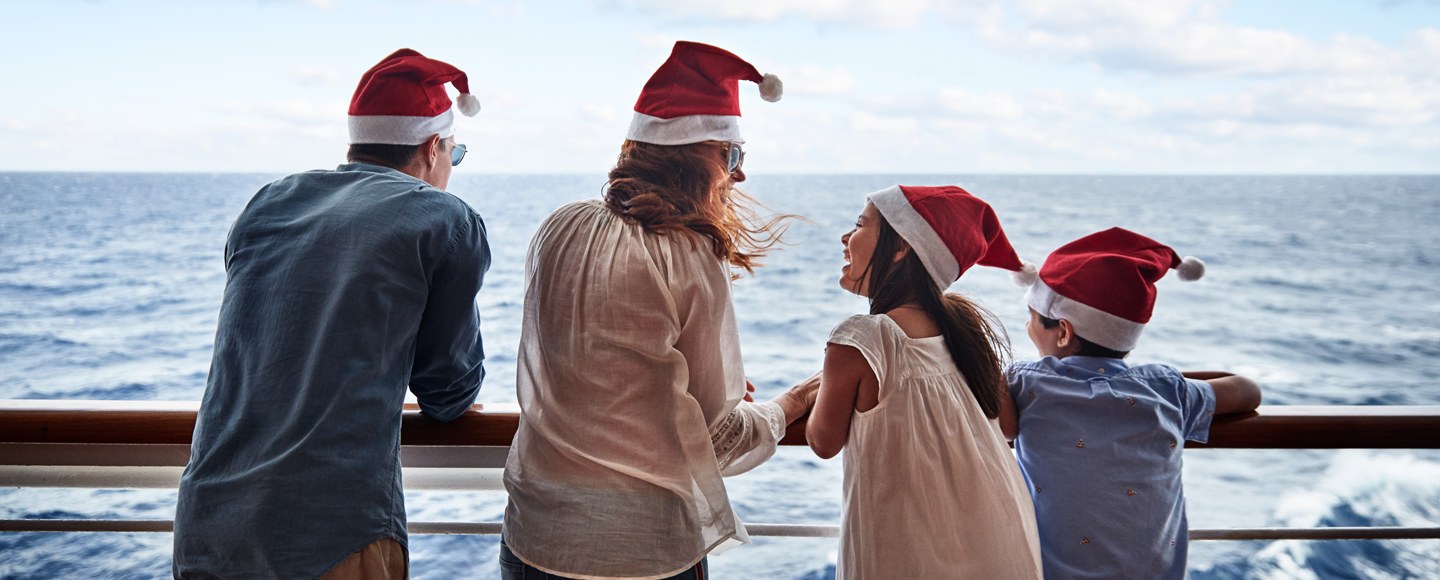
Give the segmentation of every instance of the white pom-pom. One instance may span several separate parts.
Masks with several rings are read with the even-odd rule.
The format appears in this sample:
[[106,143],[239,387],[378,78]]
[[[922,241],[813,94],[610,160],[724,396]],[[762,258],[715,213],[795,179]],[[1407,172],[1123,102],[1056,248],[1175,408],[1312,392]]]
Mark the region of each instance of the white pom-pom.
[[1022,262],[1023,265],[1021,270],[1011,272],[1011,278],[1014,283],[1019,286],[1026,287],[1031,286],[1034,282],[1038,280],[1038,270],[1035,264],[1028,262]]
[[781,99],[783,92],[783,84],[779,78],[772,74],[764,74],[762,82],[759,83],[759,87],[762,98],[766,101],[771,102],[776,102]]
[[1197,280],[1203,277],[1206,267],[1204,262],[1197,258],[1189,256],[1185,256],[1182,260],[1180,265],[1176,268],[1178,276],[1182,281],[1192,281]]
[[473,116],[477,114],[481,108],[478,99],[473,94],[467,93],[459,95],[457,99],[457,106],[461,113],[466,116]]

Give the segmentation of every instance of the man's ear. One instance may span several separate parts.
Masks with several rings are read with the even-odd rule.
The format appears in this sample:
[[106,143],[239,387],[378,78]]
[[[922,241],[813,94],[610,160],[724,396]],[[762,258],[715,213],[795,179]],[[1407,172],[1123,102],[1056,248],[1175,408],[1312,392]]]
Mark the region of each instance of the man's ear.
[[[422,146],[420,152],[427,167],[433,166],[442,161],[439,159],[440,151],[439,144],[442,139],[438,133],[430,136]],[[448,159],[443,161],[448,163]]]
[[913,250],[910,244],[902,238],[899,241],[899,246],[896,251],[893,258],[893,262],[897,263],[904,259]]

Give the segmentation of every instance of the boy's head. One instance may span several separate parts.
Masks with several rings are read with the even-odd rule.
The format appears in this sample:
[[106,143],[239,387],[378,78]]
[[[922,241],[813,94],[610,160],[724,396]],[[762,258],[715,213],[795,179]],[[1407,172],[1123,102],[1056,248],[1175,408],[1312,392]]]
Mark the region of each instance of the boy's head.
[[1059,248],[1048,257],[1026,295],[1026,301],[1033,312],[1028,334],[1044,355],[1051,356],[1079,355],[1122,357],[1135,347],[1144,326],[1151,318],[1156,293],[1155,284],[1170,268],[1178,269],[1181,280],[1197,280],[1204,274],[1204,263],[1192,257],[1181,258],[1174,250],[1147,237],[1119,228],[1112,228],[1080,238]]

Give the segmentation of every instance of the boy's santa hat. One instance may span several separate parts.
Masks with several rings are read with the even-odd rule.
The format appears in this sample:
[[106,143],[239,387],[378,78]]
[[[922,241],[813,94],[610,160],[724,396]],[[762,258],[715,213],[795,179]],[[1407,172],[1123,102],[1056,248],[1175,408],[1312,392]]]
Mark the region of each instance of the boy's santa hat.
[[743,142],[738,123],[740,115],[738,81],[743,80],[759,83],[762,99],[772,102],[780,100],[783,89],[781,81],[774,75],[759,73],[755,67],[728,51],[709,45],[685,41],[677,41],[669,57],[645,84],[634,108],[635,113],[626,139],[660,145],[679,145],[709,141]]
[[446,139],[454,134],[454,118],[451,101],[446,92],[445,83],[452,83],[459,93],[456,106],[465,116],[474,116],[480,109],[479,101],[470,93],[466,74],[448,63],[428,58],[411,49],[399,49],[364,73],[354,93],[349,109],[349,132],[351,144],[419,145],[435,134]]
[[1045,261],[1026,296],[1026,303],[1043,317],[1069,320],[1078,336],[1115,351],[1128,352],[1135,347],[1146,323],[1150,320],[1156,296],[1155,283],[1171,269],[1176,269],[1181,280],[1199,280],[1205,272],[1205,263],[1194,257],[1181,258],[1173,249],[1147,237],[1117,227],[1085,236],[1056,249]]
[[1017,283],[1028,284],[1035,278],[1035,266],[1020,259],[1010,244],[993,209],[985,202],[956,186],[895,186],[866,196],[891,226],[914,250],[937,286],[944,290],[975,264],[1009,269]]

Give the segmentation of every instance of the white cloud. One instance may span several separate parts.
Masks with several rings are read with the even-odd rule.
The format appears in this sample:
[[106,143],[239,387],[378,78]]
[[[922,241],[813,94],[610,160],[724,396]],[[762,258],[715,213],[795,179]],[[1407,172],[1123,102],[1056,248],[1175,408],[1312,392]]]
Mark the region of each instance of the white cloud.
[[857,131],[869,131],[893,134],[906,134],[915,131],[919,125],[919,121],[915,117],[901,116],[878,115],[862,111],[855,111],[851,118],[851,126]]
[[993,93],[978,94],[955,88],[947,88],[939,91],[936,101],[945,112],[963,117],[1011,120],[1025,116],[1025,110],[1015,98],[1005,94]]
[[805,18],[825,22],[847,22],[883,28],[897,28],[914,26],[927,14],[936,9],[938,3],[930,0],[770,0],[762,2],[717,2],[710,0],[621,0],[615,5],[625,9],[662,15],[669,18],[686,20],[705,19],[745,23],[777,21],[789,17]]
[[302,84],[309,85],[330,85],[335,84],[341,81],[341,76],[339,72],[332,67],[322,66],[302,66],[291,67],[290,72],[291,76],[299,80]]
[[310,125],[344,123],[344,112],[348,110],[348,102],[331,102],[319,103],[301,99],[280,101],[247,102],[232,102],[223,104],[220,110],[233,115],[273,121],[288,124]]
[[625,110],[614,105],[598,103],[580,103],[579,108],[582,116],[588,120],[608,123],[616,121],[619,117],[617,111]]
[[762,70],[761,72],[773,73],[783,81],[785,94],[796,94],[825,96],[844,95],[852,92],[855,82],[850,72],[842,68],[824,68],[812,66],[799,66],[797,67],[778,67],[773,70]]
[[1104,89],[1097,89],[1091,97],[1090,102],[1091,107],[1108,116],[1121,119],[1142,119],[1149,116],[1154,111],[1148,100],[1137,95],[1115,92]]
[[1138,71],[1164,75],[1202,74],[1228,76],[1278,76],[1316,73],[1359,72],[1395,66],[1400,55],[1367,38],[1338,35],[1318,44],[1302,36],[1287,31],[1238,26],[1224,21],[1216,3],[1191,0],[1140,3],[1123,0],[1027,0],[1003,7],[997,3],[974,18],[982,38],[1042,54],[1088,60],[1107,70]]

